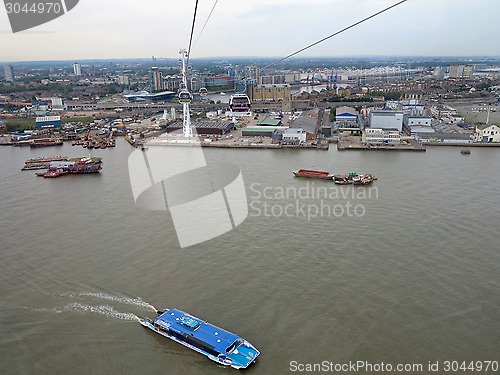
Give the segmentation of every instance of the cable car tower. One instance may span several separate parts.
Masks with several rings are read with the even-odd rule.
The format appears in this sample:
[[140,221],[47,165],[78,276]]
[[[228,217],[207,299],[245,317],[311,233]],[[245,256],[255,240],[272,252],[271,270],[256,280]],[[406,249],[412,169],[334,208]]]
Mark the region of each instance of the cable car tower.
[[179,53],[181,55],[182,71],[182,79],[181,88],[179,94],[179,101],[183,106],[183,136],[187,138],[193,137],[193,132],[191,124],[190,115],[190,104],[192,100],[192,96],[187,87],[187,79],[186,64],[187,52],[185,49],[181,49]]

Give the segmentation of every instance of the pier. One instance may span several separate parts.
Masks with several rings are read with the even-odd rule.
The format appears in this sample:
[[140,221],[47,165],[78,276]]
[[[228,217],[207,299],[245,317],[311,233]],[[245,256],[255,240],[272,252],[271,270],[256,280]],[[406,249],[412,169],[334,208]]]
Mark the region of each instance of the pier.
[[401,151],[422,152],[426,152],[426,148],[421,144],[414,140],[409,140],[399,145],[374,145],[364,144],[360,142],[359,137],[342,137],[338,139],[337,148],[338,151]]

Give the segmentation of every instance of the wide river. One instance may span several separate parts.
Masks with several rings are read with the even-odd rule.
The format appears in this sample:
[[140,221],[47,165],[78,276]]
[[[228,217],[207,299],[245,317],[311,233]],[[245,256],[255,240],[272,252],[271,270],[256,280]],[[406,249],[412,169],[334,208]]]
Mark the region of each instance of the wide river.
[[[232,231],[192,247],[181,248],[169,213],[144,210],[134,205],[127,161],[133,149],[121,138],[115,149],[87,150],[67,144],[57,148],[36,149],[0,147],[0,187],[0,374],[224,374],[235,373],[178,344],[141,327],[137,317],[155,317],[154,307],[176,307],[245,337],[263,353],[246,372],[250,374],[286,374],[321,363],[338,367],[329,373],[348,374],[338,366],[358,361],[374,366],[393,365],[393,373],[435,374],[496,373],[500,370],[476,371],[446,372],[446,361],[457,361],[454,366],[474,361],[500,361],[500,149],[473,148],[471,155],[462,155],[456,147],[433,147],[425,153],[336,151],[288,150],[204,149],[206,157],[241,166],[249,205],[248,218]],[[52,155],[85,156],[102,156],[104,169],[97,175],[66,176],[48,180],[20,170],[27,158]],[[379,176],[371,187],[337,187],[328,181],[294,178],[291,171],[301,168],[320,169],[336,173],[365,172]],[[395,370],[397,365],[422,365],[406,372]],[[358,373],[375,373],[376,368],[364,367]]]

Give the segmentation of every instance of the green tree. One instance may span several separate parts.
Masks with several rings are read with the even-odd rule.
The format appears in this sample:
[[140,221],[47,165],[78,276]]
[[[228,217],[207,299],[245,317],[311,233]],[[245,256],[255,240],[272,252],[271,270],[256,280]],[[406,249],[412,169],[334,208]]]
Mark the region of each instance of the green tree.
[[335,108],[331,108],[330,112],[329,119],[330,122],[334,122],[336,117],[336,108],[334,107]]
[[108,86],[107,93],[111,95],[118,93],[118,87],[116,85],[112,84]]

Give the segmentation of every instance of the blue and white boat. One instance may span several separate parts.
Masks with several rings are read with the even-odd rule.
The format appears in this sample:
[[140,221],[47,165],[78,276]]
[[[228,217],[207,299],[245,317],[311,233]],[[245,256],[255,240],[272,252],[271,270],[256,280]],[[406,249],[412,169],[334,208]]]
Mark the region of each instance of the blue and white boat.
[[229,332],[209,323],[177,309],[166,309],[158,311],[159,316],[154,320],[149,318],[139,320],[142,325],[161,335],[173,340],[195,351],[205,355],[210,359],[222,365],[230,366],[237,369],[247,368],[254,361],[260,353],[254,346],[244,339],[233,333]]

